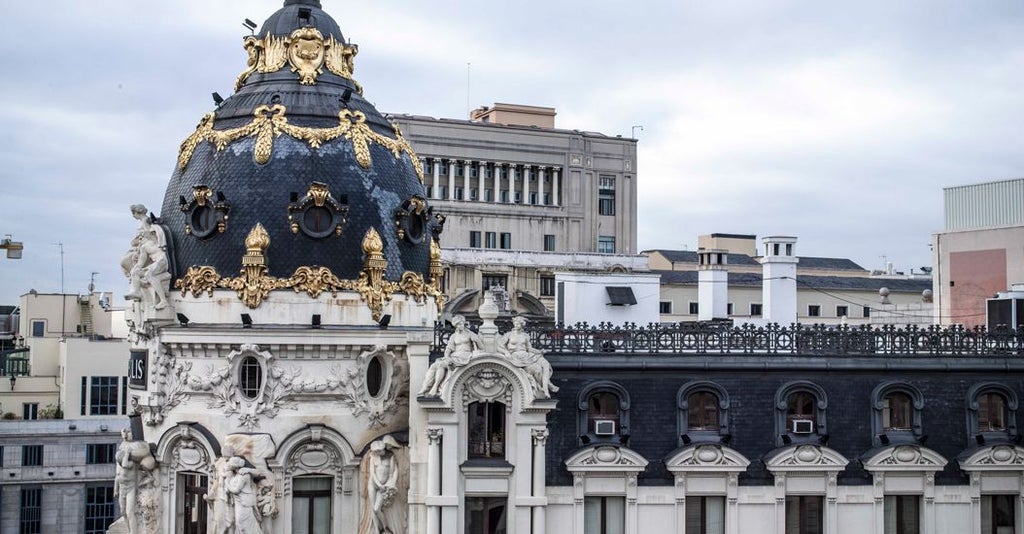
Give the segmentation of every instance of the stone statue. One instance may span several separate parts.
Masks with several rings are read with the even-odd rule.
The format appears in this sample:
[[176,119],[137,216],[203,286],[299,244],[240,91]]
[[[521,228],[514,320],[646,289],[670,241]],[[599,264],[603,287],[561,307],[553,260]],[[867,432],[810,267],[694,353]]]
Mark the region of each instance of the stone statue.
[[159,310],[166,308],[169,288],[165,287],[171,276],[168,270],[169,265],[166,249],[166,237],[161,228],[152,224],[145,206],[140,204],[131,205],[132,216],[139,221],[139,228],[120,264],[124,273],[130,279],[131,291],[124,297],[128,300],[140,300],[144,298],[153,304],[154,309]]
[[507,358],[509,362],[517,367],[524,369],[530,378],[535,391],[543,398],[549,398],[552,392],[557,392],[559,388],[550,382],[553,372],[550,364],[544,357],[540,350],[533,348],[528,334],[523,330],[528,320],[518,315],[513,320],[513,328],[510,332],[499,339],[497,346],[498,352]]
[[144,441],[134,441],[130,430],[126,428],[121,431],[122,441],[115,454],[116,467],[114,485],[114,495],[118,498],[122,519],[129,534],[154,534],[152,518],[155,514],[153,509],[154,503],[150,501],[156,497],[152,494],[155,488],[153,472],[158,465],[150,450],[149,444]]
[[372,442],[370,447],[369,476],[367,487],[369,504],[371,508],[369,533],[374,534],[399,534],[400,530],[391,520],[389,510],[395,502],[395,498],[398,492],[398,482],[399,471],[396,458],[393,450],[398,448],[399,444],[390,436],[386,436],[382,439]]
[[443,357],[439,358],[428,368],[422,388],[418,394],[422,396],[437,396],[451,372],[455,368],[467,365],[472,357],[478,352],[481,342],[478,335],[466,329],[466,319],[460,315],[456,315],[451,319],[456,331],[450,337]]
[[225,488],[232,506],[234,526],[231,534],[262,534],[261,517],[257,503],[257,490],[253,475],[256,470],[247,466],[243,457],[235,456],[226,461],[229,475],[225,483]]
[[227,490],[227,481],[231,474],[228,464],[229,460],[235,456],[232,445],[224,444],[222,448],[222,456],[214,462],[214,477],[205,499],[212,509],[213,522],[214,526],[213,534],[232,534],[234,530],[234,516]]

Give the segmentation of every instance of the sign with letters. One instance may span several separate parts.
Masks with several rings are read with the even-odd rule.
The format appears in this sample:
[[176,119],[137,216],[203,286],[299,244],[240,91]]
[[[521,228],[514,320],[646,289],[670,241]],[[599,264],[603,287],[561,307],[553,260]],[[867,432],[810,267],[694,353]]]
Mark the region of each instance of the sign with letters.
[[129,387],[133,389],[141,389],[145,390],[147,386],[148,366],[148,350],[131,350],[128,366]]

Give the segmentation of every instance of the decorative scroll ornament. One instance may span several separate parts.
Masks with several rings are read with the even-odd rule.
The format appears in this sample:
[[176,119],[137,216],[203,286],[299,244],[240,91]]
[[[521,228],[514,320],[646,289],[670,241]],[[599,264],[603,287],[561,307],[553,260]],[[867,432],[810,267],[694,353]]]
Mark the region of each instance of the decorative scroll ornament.
[[372,163],[369,144],[374,143],[390,151],[397,160],[404,153],[409,157],[419,180],[423,183],[423,164],[401,132],[397,125],[391,124],[395,134],[394,139],[375,132],[367,124],[364,112],[344,109],[338,113],[339,125],[331,128],[300,127],[290,124],[287,119],[285,105],[259,105],[253,112],[254,119],[249,123],[238,127],[221,130],[213,130],[214,113],[207,113],[200,121],[195,131],[179,146],[178,170],[184,170],[190,161],[198,144],[203,141],[213,144],[219,152],[235,141],[248,137],[255,137],[254,160],[261,165],[270,161],[274,139],[282,134],[286,134],[295,139],[307,142],[312,149],[317,149],[324,143],[342,137],[352,143],[357,162],[365,169],[369,169]]
[[201,239],[209,237],[215,232],[220,233],[225,232],[231,205],[226,200],[222,192],[217,192],[214,201],[214,191],[206,185],[195,185],[193,189],[193,200],[187,201],[184,196],[179,198],[180,211],[187,214],[186,233]]
[[248,55],[246,69],[236,78],[235,91],[239,91],[252,74],[258,72],[263,74],[276,72],[287,64],[291,66],[291,72],[298,74],[301,85],[315,85],[325,66],[334,74],[351,81],[355,86],[359,94],[363,93],[361,85],[352,78],[354,70],[354,58],[358,52],[358,46],[337,41],[333,36],[324,39],[322,33],[313,27],[305,27],[294,30],[289,36],[274,36],[268,32],[263,38],[248,36],[242,44]]
[[340,290],[357,291],[370,308],[374,322],[380,320],[384,306],[391,301],[393,294],[400,292],[422,303],[427,295],[434,297],[439,313],[444,304],[443,296],[435,287],[424,282],[422,274],[406,271],[398,283],[383,278],[388,263],[383,255],[383,243],[378,232],[372,226],[366,233],[362,245],[366,257],[363,269],[357,280],[342,280],[326,267],[299,267],[290,278],[276,278],[267,273],[265,251],[270,243],[269,235],[258,222],[245,240],[247,251],[243,257],[240,276],[232,278],[222,277],[212,266],[191,266],[175,284],[175,288],[180,289],[183,297],[190,291],[195,298],[205,292],[211,297],[215,288],[223,288],[235,290],[239,298],[249,307],[255,309],[267,298],[271,290],[292,288],[295,292],[305,292],[312,298],[316,298],[325,291],[329,291],[335,297]]

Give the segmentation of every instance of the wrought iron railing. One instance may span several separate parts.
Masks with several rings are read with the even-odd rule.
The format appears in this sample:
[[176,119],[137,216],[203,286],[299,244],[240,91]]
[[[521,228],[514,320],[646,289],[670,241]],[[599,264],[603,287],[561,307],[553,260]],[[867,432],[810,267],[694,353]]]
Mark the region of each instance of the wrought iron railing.
[[[788,326],[773,324],[761,327],[746,325],[733,327],[701,323],[653,323],[643,326],[629,323],[622,325],[578,323],[572,326],[557,324],[550,327],[528,327],[533,346],[548,354],[611,353],[640,354],[780,354],[801,355],[982,356],[1024,356],[1024,329],[997,328],[990,331],[983,327],[967,328],[960,326],[885,326],[809,325],[796,324]],[[435,328],[434,353],[442,352],[454,328],[438,324]],[[504,333],[508,327],[498,326]]]

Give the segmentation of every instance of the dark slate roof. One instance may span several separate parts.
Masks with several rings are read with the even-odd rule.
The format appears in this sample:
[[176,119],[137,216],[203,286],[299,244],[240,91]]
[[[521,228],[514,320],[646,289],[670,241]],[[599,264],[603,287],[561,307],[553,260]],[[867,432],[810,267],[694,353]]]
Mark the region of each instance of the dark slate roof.
[[[851,260],[843,258],[809,257],[799,256],[798,269],[820,269],[866,271],[865,269]],[[644,252],[659,253],[671,262],[684,263],[697,263],[697,251],[656,249]],[[744,254],[730,253],[727,260],[730,265],[760,265],[753,257]]]
[[[270,245],[266,252],[269,274],[278,277],[290,277],[299,266],[325,266],[341,279],[356,279],[363,265],[362,240],[370,227],[375,228],[383,239],[388,279],[397,280],[405,270],[428,275],[429,253],[429,231],[418,245],[399,240],[395,227],[395,211],[413,195],[427,197],[408,154],[397,156],[372,141],[369,146],[372,165],[366,170],[356,160],[352,142],[342,137],[324,143],[317,150],[285,134],[274,138],[271,160],[262,166],[254,161],[254,137],[241,138],[219,152],[211,143],[200,141],[184,170],[175,168],[168,185],[159,220],[167,231],[174,280],[180,278],[190,266],[213,266],[221,276],[237,276],[245,250],[244,239],[257,222],[262,224],[270,236]],[[250,123],[258,105],[284,104],[288,124],[305,127],[337,127],[341,109],[364,112],[367,125],[375,132],[394,139],[395,133],[390,124],[358,90],[355,84],[323,67],[315,85],[300,85],[298,75],[287,64],[275,73],[252,73],[238,92],[225,100],[216,110],[214,129],[222,130]],[[291,231],[287,211],[293,195],[304,197],[312,182],[326,183],[336,201],[347,202],[349,210],[342,234],[315,239]],[[202,184],[225,196],[230,208],[226,231],[201,239],[186,233],[187,216],[179,207],[179,197],[191,200],[193,187]],[[286,0],[284,7],[269,17],[258,34],[286,35],[310,22],[327,38],[344,39],[336,22],[319,5],[317,0]],[[299,18],[299,9],[310,9],[310,19]],[[234,79],[238,71],[225,73],[225,81]]]
[[[928,279],[909,279],[802,275],[797,277],[798,287],[828,290],[854,290],[877,291],[883,287],[887,288],[892,292],[904,292],[919,293],[932,287],[932,282]],[[676,271],[656,270],[651,273],[661,275],[661,283],[673,285],[696,285],[698,281],[698,271]],[[762,285],[762,275],[758,273],[737,273],[729,272],[728,276],[729,286],[746,287],[758,287]]]

